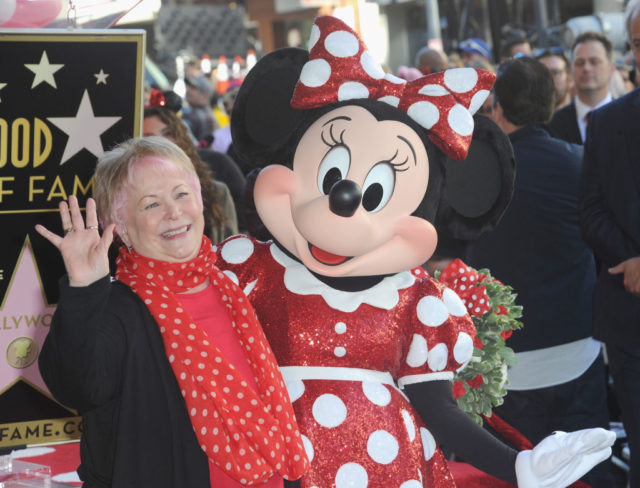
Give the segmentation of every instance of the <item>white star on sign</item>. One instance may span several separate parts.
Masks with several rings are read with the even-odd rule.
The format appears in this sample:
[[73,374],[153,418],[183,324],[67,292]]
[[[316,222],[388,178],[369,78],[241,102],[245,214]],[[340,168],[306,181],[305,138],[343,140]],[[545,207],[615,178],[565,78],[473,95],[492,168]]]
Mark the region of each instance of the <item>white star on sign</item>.
[[121,117],[95,117],[87,90],[85,90],[76,115],[75,117],[49,117],[46,119],[55,125],[69,136],[60,164],[62,165],[81,150],[86,149],[97,157],[101,156],[104,152],[100,135],[121,119]]
[[32,71],[35,75],[31,88],[32,89],[44,81],[57,89],[56,83],[53,74],[64,66],[64,64],[50,64],[48,58],[46,51],[43,51],[39,64],[26,64],[23,66]]
[[95,85],[101,84],[101,83],[106,85],[107,83],[107,77],[110,76],[110,75],[103,72],[102,68],[99,73],[94,74],[94,78],[95,76],[97,80]]
[[[0,83],[0,90],[2,90],[7,84],[5,83]],[[2,100],[1,99],[0,97],[0,104]]]

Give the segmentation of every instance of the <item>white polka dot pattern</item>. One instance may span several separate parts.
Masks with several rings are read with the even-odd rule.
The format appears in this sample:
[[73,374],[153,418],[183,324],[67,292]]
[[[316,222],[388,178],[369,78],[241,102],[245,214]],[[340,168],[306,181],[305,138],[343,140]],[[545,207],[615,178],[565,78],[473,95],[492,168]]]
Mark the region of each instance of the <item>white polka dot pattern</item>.
[[400,488],[423,488],[423,484],[416,480],[410,480],[405,482],[400,485]]
[[347,410],[345,405],[341,399],[335,395],[331,394],[322,394],[315,401],[312,408],[312,413],[315,420],[322,426],[328,428],[333,428],[339,426],[346,418],[347,414]]
[[[453,159],[463,159],[468,151],[473,127],[471,115],[480,107],[488,94],[495,78],[491,72],[469,68],[455,69],[422,77],[410,82],[396,76],[384,72],[354,31],[340,20],[330,17],[318,17],[315,22],[310,41],[310,60],[303,67],[299,82],[295,88],[291,103],[292,107],[298,109],[315,108],[346,100],[366,98],[372,98],[397,107],[433,133],[432,141]],[[466,117],[457,106],[468,112]]]
[[374,382],[365,381],[362,384],[363,391],[368,400],[374,404],[383,407],[389,404],[391,400],[391,395],[389,391],[383,384]]
[[443,343],[439,343],[429,350],[428,355],[427,361],[429,366],[432,371],[440,371],[444,370],[447,365],[448,359],[448,350],[447,346]]
[[299,399],[304,393],[305,389],[304,384],[302,380],[292,380],[286,382],[286,386],[289,396],[290,400],[292,403]]
[[428,352],[427,344],[426,340],[423,336],[418,334],[414,334],[409,350],[406,361],[410,367],[419,367],[427,362]]
[[254,246],[250,239],[243,237],[238,237],[240,238],[232,239],[225,243],[221,250],[221,255],[224,260],[232,264],[238,264],[243,263],[254,253]]
[[386,73],[384,77],[384,79],[392,83],[400,85],[405,85],[407,81],[394,75],[390,73]]
[[309,61],[303,66],[300,77],[300,82],[309,87],[319,87],[325,84],[329,79],[331,75],[331,66],[324,60],[318,59]]
[[415,439],[416,433],[416,429],[415,424],[410,414],[407,410],[402,409],[401,412],[407,433],[410,441],[413,442]]
[[484,285],[482,283],[485,276],[470,268],[459,259],[456,259],[442,271],[440,278],[441,282],[452,288],[444,299],[451,314],[461,317],[468,313],[474,316],[481,316],[491,311],[491,304]]
[[224,273],[232,281],[237,285],[239,285],[239,281],[237,275],[231,271],[229,270],[225,270]]
[[336,475],[335,484],[336,488],[367,488],[368,484],[368,476],[366,470],[360,465],[356,463],[346,463],[339,468]]
[[449,313],[452,315],[459,317],[465,316],[467,313],[466,307],[460,298],[452,289],[446,288],[443,292],[443,301]]
[[474,347],[473,340],[470,335],[464,332],[460,332],[456,341],[453,351],[454,358],[457,362],[461,364],[465,363],[470,360],[473,353]]
[[377,100],[388,104],[397,108],[400,102],[400,98],[399,98],[395,96],[385,96],[380,98]]
[[469,105],[469,112],[474,114],[481,108],[485,101],[488,97],[490,93],[488,90],[480,90],[474,94]]
[[385,73],[381,66],[374,60],[369,51],[364,51],[360,58],[360,62],[365,72],[372,78],[377,79],[381,79],[385,77]]
[[314,24],[311,29],[308,49],[311,50],[313,49],[320,37],[320,31],[319,27],[315,24]]
[[314,449],[312,444],[308,437],[304,435],[300,435],[305,449],[305,451],[310,462],[312,462],[314,457]]
[[359,41],[355,35],[346,31],[334,31],[326,36],[324,43],[325,47],[329,54],[340,58],[351,57],[358,53],[359,49]]
[[344,357],[346,354],[346,350],[344,347],[340,346],[339,346],[335,348],[334,349],[334,355],[337,357]]
[[428,101],[420,101],[411,105],[407,111],[407,114],[425,128],[430,129],[440,120],[440,112],[437,106]]
[[458,134],[462,136],[471,136],[474,128],[474,122],[472,116],[468,110],[460,104],[457,104],[451,108],[448,114],[448,122],[451,128]]
[[417,306],[417,312],[418,320],[425,325],[431,327],[437,327],[443,324],[449,316],[449,312],[445,304],[439,298],[432,296],[427,296],[420,299]]
[[476,85],[478,81],[478,76],[476,70],[469,68],[458,68],[444,71],[444,83],[449,90],[458,93],[463,93],[472,90]]
[[[252,300],[262,313],[268,314],[270,324],[279,319],[304,320],[302,327],[290,331],[290,339],[274,349],[285,364],[303,364],[311,366],[309,380],[296,381],[298,393],[287,383],[302,429],[308,440],[302,440],[307,456],[313,456],[312,469],[303,483],[310,486],[336,486],[336,471],[346,463],[351,465],[340,472],[346,487],[365,479],[366,487],[389,486],[420,486],[422,475],[430,475],[434,461],[442,458],[430,453],[427,435],[420,432],[421,423],[401,393],[391,386],[369,381],[338,381],[337,371],[331,372],[331,381],[316,380],[322,366],[336,368],[362,367],[362,349],[372,350],[365,367],[386,372],[389,363],[399,374],[395,378],[407,379],[403,384],[445,378],[458,368],[462,345],[474,337],[472,324],[467,314],[459,317],[453,314],[461,309],[453,291],[447,292],[445,286],[419,270],[411,270],[412,284],[400,290],[401,300],[392,312],[403,325],[400,340],[394,340],[388,352],[396,358],[385,364],[386,352],[377,356],[370,346],[368,329],[363,328],[363,317],[376,323],[387,311],[381,311],[371,316],[355,312],[351,313],[324,307],[305,309],[301,301],[297,317],[289,317],[290,311],[274,304],[273,296],[281,297],[284,304],[290,295],[295,301],[303,296],[285,286],[281,272],[286,273],[287,267],[270,253],[268,246],[254,241],[256,250],[249,263],[239,266],[229,266],[241,279],[241,286],[248,280],[259,279],[260,283]],[[444,321],[439,326],[427,326],[418,319],[417,305],[421,298],[431,295],[442,311]],[[427,361],[429,350],[442,343],[444,370],[434,371]],[[422,344],[422,356],[414,368],[408,364],[416,355],[418,342]],[[335,347],[344,347],[347,353],[343,360],[333,354]],[[327,400],[322,408],[324,394],[331,394],[337,409]],[[314,331],[307,339],[299,336],[300,331]],[[434,368],[438,367],[436,348],[431,361]],[[267,332],[279,334],[286,331],[266,328]],[[415,334],[413,353],[408,354]],[[295,347],[293,354],[285,349]],[[297,371],[291,377],[298,377],[301,371]],[[396,441],[399,449],[394,457]],[[341,413],[336,417],[331,414],[336,411]]]
[[435,440],[430,432],[425,428],[421,426],[420,432],[425,458],[428,462],[433,456],[435,452],[436,448],[436,444]]
[[338,94],[338,100],[341,101],[355,99],[368,98],[369,94],[367,87],[361,83],[357,82],[345,82],[339,87]]
[[378,430],[370,434],[367,444],[367,451],[370,457],[379,464],[388,464],[394,461],[398,453],[399,445],[394,436],[385,430]]
[[449,94],[449,91],[444,87],[440,85],[434,84],[429,84],[422,87],[418,92],[419,93],[425,95],[434,97],[445,96]]

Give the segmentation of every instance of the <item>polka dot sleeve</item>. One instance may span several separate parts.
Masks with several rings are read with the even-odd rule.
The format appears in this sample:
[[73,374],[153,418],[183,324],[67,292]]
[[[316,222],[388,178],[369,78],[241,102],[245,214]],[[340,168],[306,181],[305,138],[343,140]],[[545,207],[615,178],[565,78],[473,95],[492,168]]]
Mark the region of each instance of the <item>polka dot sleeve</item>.
[[474,348],[473,341],[476,334],[473,323],[462,301],[454,291],[427,276],[416,282],[419,292],[410,307],[410,324],[408,328],[409,335],[398,377],[399,387],[409,384],[442,379],[452,379],[455,372],[460,370],[470,361]]
[[244,236],[233,236],[219,244],[215,249],[217,257],[216,266],[221,270],[235,283],[240,287],[248,297],[258,282],[260,273],[259,268],[262,261],[261,256],[268,251],[268,244],[256,240],[250,237]]

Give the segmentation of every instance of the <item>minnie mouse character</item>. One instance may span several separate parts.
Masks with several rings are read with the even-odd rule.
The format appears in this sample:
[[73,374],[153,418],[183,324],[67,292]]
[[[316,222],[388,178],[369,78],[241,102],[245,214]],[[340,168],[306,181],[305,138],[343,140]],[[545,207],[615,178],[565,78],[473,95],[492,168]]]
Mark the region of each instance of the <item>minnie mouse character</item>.
[[450,379],[472,359],[475,331],[464,302],[450,289],[429,277],[419,266],[430,258],[436,247],[437,231],[468,240],[493,227],[511,198],[514,164],[508,139],[488,118],[472,116],[488,95],[495,75],[474,69],[449,70],[408,82],[384,73],[349,26],[332,17],[318,17],[312,30],[310,52],[288,48],[266,55],[250,72],[238,95],[232,119],[233,141],[239,153],[262,169],[254,185],[255,207],[274,241],[265,243],[246,237],[233,237],[217,247],[218,266],[243,288],[253,304],[280,365],[299,423],[312,469],[300,481],[302,488],[449,487],[456,486],[438,446],[440,442],[479,468],[522,487],[565,486],[609,455],[613,434],[600,430],[553,434],[533,450],[519,453],[497,441],[459,410],[452,396]]

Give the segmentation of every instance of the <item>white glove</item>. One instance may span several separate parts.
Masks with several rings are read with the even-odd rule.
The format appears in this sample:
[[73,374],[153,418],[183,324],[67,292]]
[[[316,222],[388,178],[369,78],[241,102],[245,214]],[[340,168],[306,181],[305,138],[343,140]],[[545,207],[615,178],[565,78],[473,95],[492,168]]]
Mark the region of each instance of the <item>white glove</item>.
[[611,454],[611,446],[615,441],[616,437],[615,433],[599,428],[594,428],[568,433],[558,431],[544,439],[531,450],[522,451],[517,455],[515,469],[519,488],[562,488],[566,487],[580,478],[588,472],[596,465],[608,458]]

